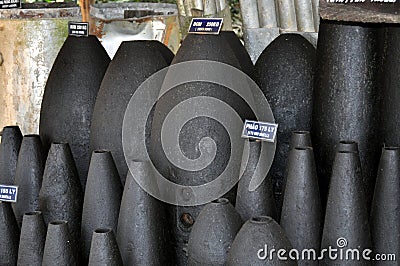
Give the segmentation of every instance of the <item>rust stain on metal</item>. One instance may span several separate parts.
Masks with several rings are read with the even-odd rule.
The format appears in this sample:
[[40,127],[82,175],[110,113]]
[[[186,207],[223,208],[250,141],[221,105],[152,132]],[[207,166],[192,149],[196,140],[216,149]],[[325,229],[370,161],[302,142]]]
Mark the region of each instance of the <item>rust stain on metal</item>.
[[186,227],[190,227],[194,224],[194,220],[192,216],[188,213],[183,213],[181,216],[181,221]]
[[180,38],[180,34],[179,30],[178,19],[177,17],[174,18],[170,17],[172,18],[167,18],[165,23],[167,27],[165,31],[164,39],[163,43],[167,46],[168,46],[175,54],[179,45],[179,41],[176,40]]
[[102,20],[94,22],[94,19],[91,18],[91,23],[89,24],[93,25],[90,27],[90,32],[93,36],[94,35],[100,39],[103,38],[103,37],[105,34],[103,30],[105,22]]

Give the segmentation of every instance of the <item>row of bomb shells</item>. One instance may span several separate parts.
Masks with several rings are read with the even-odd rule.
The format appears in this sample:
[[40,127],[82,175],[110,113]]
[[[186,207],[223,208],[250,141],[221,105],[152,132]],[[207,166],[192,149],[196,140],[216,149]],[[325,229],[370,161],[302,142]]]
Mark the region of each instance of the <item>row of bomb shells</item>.
[[[52,142],[69,142],[75,160],[83,189],[86,190],[86,174],[88,170],[90,154],[95,150],[102,149],[111,151],[123,184],[127,175],[128,169],[123,150],[122,131],[124,116],[130,100],[143,82],[153,74],[167,66],[193,60],[203,60],[216,61],[233,66],[251,76],[253,72],[253,65],[247,53],[234,32],[222,32],[218,36],[190,35],[186,37],[176,56],[158,41],[135,41],[122,43],[111,63],[95,36],[83,38],[68,37],[55,62],[47,83],[43,99],[40,122],[40,136],[47,150]],[[178,104],[190,97],[194,98],[200,95],[219,98],[223,101],[228,98],[230,106],[234,99],[239,99],[235,93],[226,94],[226,89],[217,84],[209,83],[190,89],[192,83],[177,85],[173,92],[158,99],[154,111],[139,125],[145,129],[146,133],[132,132],[130,142],[141,147],[141,142],[146,134],[146,144],[151,142],[150,156],[154,164],[158,164],[157,169],[168,179],[181,183],[187,180],[195,182],[205,182],[197,171],[183,171],[167,161],[157,137],[161,131],[163,115],[171,110],[171,104]],[[185,265],[187,244],[192,224],[203,206],[186,207],[167,205],[168,221],[173,231],[173,246],[180,265]],[[191,125],[202,131],[204,136],[211,137],[223,151],[217,153],[218,160],[228,163],[229,149],[225,132],[219,124],[208,120],[204,121],[194,121]],[[224,164],[215,162],[203,172],[209,176],[224,170]],[[134,148],[131,153],[135,160],[145,160],[143,153]],[[193,148],[192,142],[198,140],[194,137],[187,140],[181,150],[189,150]],[[146,94],[158,96],[157,88],[150,88]],[[233,189],[227,197],[233,202],[236,196]],[[173,72],[170,77],[184,76]],[[235,107],[240,114],[242,106]],[[242,153],[238,152],[239,160]]]
[[[159,42],[151,41],[124,42],[111,63],[100,43],[93,35],[86,38],[68,37],[55,61],[47,82],[42,105],[40,124],[40,136],[46,152],[54,142],[69,143],[77,168],[82,188],[85,190],[90,151],[98,149],[107,149],[112,150],[122,182],[124,184],[127,171],[127,167],[123,153],[121,138],[121,128],[125,110],[132,95],[141,83],[155,72],[169,65],[173,58],[173,54]],[[193,54],[192,44],[197,43],[207,46],[213,47],[213,53],[208,54],[204,59],[222,61],[242,68],[248,75],[252,70],[252,64],[248,55],[233,32],[225,32],[210,38],[206,36],[191,36],[187,38],[185,48],[175,60],[176,63],[188,60]],[[184,243],[176,250],[183,256],[179,256],[184,262],[186,256],[183,251],[187,243],[190,230],[179,230],[183,225],[179,215],[169,215],[173,222],[172,227],[176,228],[176,243]],[[15,166],[6,164],[7,171],[1,171],[0,180],[1,184],[14,184]],[[189,222],[196,218],[200,207],[178,210],[187,215]],[[17,156],[19,150],[15,149],[9,153],[4,150],[5,162],[14,161],[8,154]],[[20,224],[24,211],[15,209]],[[76,228],[77,218],[69,222],[70,227]],[[74,240],[78,234],[78,230],[71,230]],[[68,207],[68,204],[59,204],[63,207]],[[40,191],[40,186],[36,186],[36,190]],[[173,205],[170,212],[175,212]],[[46,220],[46,212],[42,211]],[[89,147],[89,131],[90,135],[90,150]],[[23,137],[20,133],[20,142]],[[4,132],[3,139],[7,137]],[[21,194],[25,194],[22,189]]]
[[[78,265],[75,248],[72,243],[67,221],[63,220],[50,222],[47,228],[47,232],[41,211],[26,213],[23,218],[19,243],[17,265],[53,265],[57,264],[66,265]],[[94,230],[91,242],[90,255],[88,265],[122,265],[122,261],[113,231],[109,228],[99,229]],[[15,265],[15,261],[7,260],[8,265]],[[9,237],[15,237],[16,232],[11,232],[15,234]],[[3,207],[5,209],[10,207]]]
[[[313,140],[315,144],[316,156],[321,185],[321,195],[326,198],[334,151],[334,146],[340,138],[356,139],[359,143],[362,163],[366,169],[364,184],[368,189],[367,195],[371,197],[371,186],[376,170],[380,141],[375,138],[379,111],[376,107],[378,97],[374,97],[378,92],[375,79],[376,65],[368,62],[376,62],[377,47],[375,30],[362,25],[353,25],[323,22],[320,34],[317,59],[319,64],[314,92]],[[69,38],[66,43],[63,55],[56,60],[56,67],[46,89],[41,118],[41,136],[47,147],[54,141],[71,143],[72,152],[80,170],[81,184],[85,183],[87,167],[89,159],[88,142],[90,118],[98,88],[109,61],[106,57],[97,40],[91,37],[84,41],[77,38]],[[279,124],[277,156],[273,166],[270,174],[276,183],[283,178],[285,161],[288,153],[288,139],[291,131],[297,128],[310,130],[311,120],[310,114],[311,106],[313,47],[299,36],[286,34],[281,36],[268,48],[256,64],[255,78],[263,91],[267,96]],[[159,63],[163,57],[166,67],[172,59],[172,54],[148,48],[156,44],[135,42],[122,45],[119,57],[114,58],[113,67],[108,69],[103,81],[96,103],[91,132],[92,149],[103,148],[112,150],[116,160],[118,169],[126,172],[127,167],[123,157],[120,131],[123,114],[129,97],[146,77],[161,67]],[[245,67],[246,57],[230,53],[244,50],[233,49],[231,44],[221,43],[223,37],[190,35],[184,42],[181,50],[174,60],[175,63],[196,59],[215,60],[239,67],[252,77],[252,66]],[[172,208],[175,233],[179,250],[183,250],[190,232],[188,228],[196,218],[200,208]],[[91,73],[81,64],[77,70],[75,62],[87,62],[97,57],[102,58],[101,67],[86,67],[90,69],[96,69],[96,73]],[[387,119],[385,128],[385,137],[398,135],[388,133],[397,126],[391,122],[397,119]],[[390,73],[398,73],[393,60],[394,56],[385,58],[387,66],[392,66]],[[393,42],[398,34],[395,29],[390,29],[387,40]],[[385,81],[386,91],[391,96],[396,94],[389,82]],[[397,114],[395,105],[386,105],[395,109],[387,111],[387,117]],[[288,62],[297,62],[296,71],[285,71],[291,66]],[[61,111],[57,108],[72,100],[76,101]],[[181,214],[186,215],[188,223],[181,223]],[[397,46],[392,44],[385,52],[389,55],[392,48]],[[89,83],[82,90],[82,79]],[[351,53],[342,46],[350,47],[355,51]],[[139,72],[144,75],[133,75],[132,69]],[[149,69],[144,69],[144,62],[148,63]],[[344,66],[339,69],[331,69],[338,65]],[[143,51],[138,53],[132,53],[133,49]],[[298,73],[304,76],[299,82]],[[59,79],[69,74],[71,78]],[[296,92],[296,87],[302,87],[300,92]],[[352,86],[347,86],[347,81],[351,81]],[[123,172],[120,176],[124,179],[126,175]],[[303,95],[307,95],[306,100],[302,100]],[[218,47],[213,50],[205,47]],[[60,80],[67,80],[64,85]],[[298,58],[294,55],[305,55]],[[74,50],[73,45],[80,48]],[[75,117],[78,113],[83,116]]]
[[[104,246],[109,247],[111,253],[115,255],[111,261],[103,261],[107,265],[120,265],[119,260],[120,254],[113,238],[113,232],[121,232],[117,236],[118,240],[129,252],[130,256],[134,256],[136,261],[142,263],[155,259],[154,254],[150,257],[148,252],[156,252],[161,249],[140,244],[142,240],[139,236],[166,239],[159,230],[164,230],[165,223],[149,232],[143,232],[153,218],[161,216],[160,202],[148,195],[129,177],[124,194],[120,177],[110,152],[106,151],[97,151],[93,152],[88,174],[87,188],[84,197],[74,161],[68,144],[53,143],[44,164],[45,153],[38,135],[28,135],[23,138],[21,149],[16,141],[11,141],[19,138],[20,134],[18,127],[4,127],[1,147],[2,154],[6,150],[19,151],[16,173],[15,185],[19,188],[19,200],[15,203],[1,203],[2,211],[1,236],[10,241],[2,241],[0,245],[1,265],[15,265],[18,259],[18,265],[38,265],[74,265],[82,262],[107,260],[109,253],[100,249]],[[144,174],[142,165],[138,162],[136,174]],[[93,231],[93,239],[98,239],[96,243],[91,244]],[[48,233],[45,246],[46,229],[48,225]],[[89,260],[89,254],[93,252],[98,255],[92,255]],[[18,240],[21,227],[21,241]],[[164,245],[158,241],[154,245]],[[120,212],[120,203],[122,207]],[[141,243],[150,243],[146,241]]]
[[[207,205],[200,213],[193,227],[189,242],[189,265],[265,265],[266,261],[272,265],[337,265],[338,261],[337,253],[327,253],[330,249],[343,251],[345,255],[340,260],[353,260],[347,250],[358,250],[353,259],[359,261],[360,265],[370,265],[376,254],[391,254],[397,257],[400,253],[400,228],[398,224],[400,203],[400,148],[383,147],[370,216],[363,184],[361,166],[357,143],[353,141],[342,141],[338,143],[333,167],[325,217],[323,213],[311,139],[309,132],[294,132],[292,136],[284,187],[285,191],[280,225],[269,216],[252,216],[248,219],[242,219],[247,213],[239,206],[234,207],[225,199],[219,199]],[[257,208],[264,207],[264,212],[254,208],[254,212],[268,213],[267,204]],[[276,254],[281,248],[284,253]],[[321,250],[326,250],[325,255]],[[380,265],[378,261],[374,265]]]
[[[248,55],[233,33],[222,33],[218,36],[194,35],[187,36],[175,57],[167,48],[156,42],[124,42],[111,62],[95,38],[69,38],[57,59],[46,88],[41,117],[40,134],[46,146],[55,141],[69,142],[78,165],[82,186],[85,182],[91,150],[100,149],[112,150],[123,184],[128,168],[123,154],[121,129],[124,114],[130,98],[146,78],[166,66],[193,60],[209,60],[224,63],[238,68],[255,80],[267,98],[278,124],[277,151],[268,179],[272,179],[275,192],[281,192],[289,150],[290,133],[295,129],[311,130],[315,146],[316,160],[323,210],[326,205],[335,146],[340,139],[353,139],[359,143],[361,162],[365,169],[363,178],[369,206],[372,199],[375,178],[379,160],[379,150],[382,142],[397,146],[397,103],[384,105],[383,123],[380,122],[380,101],[383,96],[386,101],[395,101],[398,70],[394,54],[398,54],[398,29],[394,27],[381,28],[365,24],[322,21],[317,50],[301,36],[294,34],[282,34],[264,50],[254,68]],[[169,174],[168,178],[177,183],[200,179],[196,172],[184,171],[167,162],[157,138],[164,116],[175,106],[187,98],[213,92],[222,94],[232,102],[238,102],[232,93],[228,94],[218,86],[203,83],[194,90],[189,83],[160,99],[155,108],[156,118],[148,117],[146,127],[146,135],[151,132],[152,157],[161,170]],[[173,224],[177,257],[185,258],[190,229],[202,207],[180,207],[168,206],[169,220]],[[227,139],[211,122],[206,133],[217,132],[215,141]],[[389,78],[382,81],[384,90],[379,89],[379,65],[385,69]],[[224,165],[216,163],[208,173],[218,172]],[[275,215],[280,218],[282,199],[280,196]],[[383,32],[385,36],[384,40],[389,45],[380,45],[378,36]],[[257,204],[266,198],[252,197],[252,204]],[[377,131],[384,128],[384,140],[380,140]],[[234,203],[234,192],[224,196]],[[180,149],[189,150],[192,139]],[[203,123],[193,123],[195,127],[204,128]],[[133,142],[143,136],[132,135]],[[137,160],[144,154],[134,152]],[[68,102],[68,108],[57,110]],[[244,113],[245,108],[240,104],[240,113]],[[224,162],[224,152],[218,152]],[[96,73],[89,73],[89,69],[96,69]],[[81,80],[86,82],[83,90]],[[176,78],[181,73],[173,73]],[[273,206],[268,194],[268,202]],[[76,69],[76,62],[80,63]]]
[[[396,223],[398,216],[396,210],[400,207],[399,193],[400,154],[398,148],[383,148],[370,219],[368,219],[368,208],[362,183],[362,176],[357,143],[342,141],[337,148],[331,181],[324,226],[321,239],[323,211],[321,205],[311,140],[308,132],[294,132],[292,138],[286,171],[285,194],[280,222],[281,228],[272,219],[259,215],[275,215],[269,201],[243,208],[243,204],[253,197],[272,195],[272,191],[239,193],[249,186],[245,174],[240,181],[235,210],[227,199],[219,199],[209,204],[201,211],[192,231],[189,241],[189,264],[194,265],[210,263],[223,265],[227,259],[230,265],[239,265],[260,262],[257,252],[265,246],[285,248],[288,252],[292,247],[299,251],[312,248],[318,254],[320,248],[335,247],[337,240],[344,237],[348,243],[348,248],[371,248],[375,252],[400,254],[399,244],[400,230]],[[108,237],[113,237],[111,232],[117,232],[117,240],[124,264],[153,264],[155,260],[164,265],[172,264],[174,258],[167,246],[171,236],[165,219],[164,204],[145,193],[135,181],[132,175],[128,176],[122,199],[122,185],[110,152],[96,151],[92,156],[83,206],[82,227],[76,227],[76,222],[67,225],[66,221],[80,220],[80,203],[64,208],[51,208],[63,202],[63,195],[69,201],[80,198],[76,193],[80,187],[71,154],[67,144],[53,144],[48,157],[41,192],[32,201],[39,201],[39,209],[43,210],[45,220],[56,236],[47,235],[51,241],[62,241],[66,246],[60,255],[54,251],[43,257],[53,263],[67,263],[72,266],[73,258],[79,259],[78,249],[80,242],[76,235],[81,229],[83,261],[88,259],[93,231],[107,238],[111,253],[117,257],[113,262],[118,263],[118,249]],[[16,260],[18,242],[15,238],[19,230],[8,203],[2,203],[3,213],[2,231],[5,239],[15,240],[2,243],[3,259]],[[20,246],[21,260],[37,261],[41,250],[29,248],[34,241],[44,240],[44,229],[32,230],[23,228],[32,226],[23,222]],[[30,143],[35,143],[30,149],[21,148],[20,158],[28,157],[32,159],[39,149],[35,148],[38,136],[26,136]],[[20,186],[28,189],[27,195],[36,194],[28,188],[34,189],[41,178],[32,172]],[[143,175],[151,178],[151,170],[146,163],[136,162],[134,175]],[[24,209],[31,213],[23,217],[27,220],[34,219],[37,227],[42,225],[37,220],[41,215],[28,208]],[[26,231],[38,237],[24,236]],[[251,141],[251,145],[258,146],[258,142]],[[242,221],[247,221],[246,225],[241,229]],[[386,235],[387,230],[391,230],[392,234]],[[8,144],[4,139],[2,146]],[[52,183],[51,188],[45,183]],[[65,255],[69,252],[76,255]],[[73,248],[67,247],[69,242]],[[321,263],[330,264],[326,260]]]

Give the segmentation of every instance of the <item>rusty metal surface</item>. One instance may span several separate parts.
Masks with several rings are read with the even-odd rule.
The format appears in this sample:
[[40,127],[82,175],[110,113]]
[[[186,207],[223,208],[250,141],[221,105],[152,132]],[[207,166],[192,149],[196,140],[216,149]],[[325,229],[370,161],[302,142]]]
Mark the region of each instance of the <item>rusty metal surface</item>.
[[[396,1],[391,3],[386,2],[386,3],[373,2],[367,1],[359,3],[328,3],[327,0],[320,0],[320,5],[319,9],[321,18],[327,20],[346,21],[376,23],[400,23],[400,2]],[[339,0],[344,2],[349,0]]]
[[65,39],[68,33],[67,24],[69,20],[80,20],[79,16],[80,12],[78,7],[69,8],[29,9],[17,9],[0,11],[0,52],[1,56],[0,69],[0,128],[9,125],[19,125],[24,134],[37,134],[38,130],[40,110],[42,97],[47,78],[55,58]]
[[[91,33],[97,36],[108,53],[111,58],[113,58],[122,41],[143,40],[157,40],[165,44],[175,53],[179,47],[180,39],[177,6],[172,4],[154,3],[107,3],[105,4],[96,4],[91,6]],[[125,18],[123,14],[137,14],[137,17]],[[145,16],[140,16],[142,14]]]
[[80,11],[75,3],[50,3],[52,4],[44,3],[34,3],[36,4],[23,3],[23,4],[21,9],[5,9],[0,11],[0,19],[44,19],[57,18],[80,17]]

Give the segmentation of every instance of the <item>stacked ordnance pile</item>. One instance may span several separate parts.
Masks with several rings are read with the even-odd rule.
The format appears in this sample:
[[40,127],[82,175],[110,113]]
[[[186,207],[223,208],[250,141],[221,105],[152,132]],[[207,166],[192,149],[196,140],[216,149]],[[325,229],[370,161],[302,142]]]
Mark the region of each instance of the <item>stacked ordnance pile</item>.
[[319,0],[259,0],[255,1],[251,0],[240,0],[241,14],[243,22],[243,37],[246,48],[253,62],[256,62],[263,50],[278,36],[285,33],[297,33],[302,35],[311,42],[314,46],[316,45],[320,18],[319,11]]
[[[282,34],[265,49],[254,66],[249,56],[233,32],[223,32],[218,35],[188,35],[175,57],[163,44],[153,41],[123,42],[111,63],[96,37],[68,37],[55,62],[47,83],[42,105],[39,135],[23,135],[17,126],[3,128],[0,150],[0,184],[16,184],[19,188],[17,203],[0,202],[0,265],[288,265],[344,265],[344,259],[319,258],[323,249],[371,251],[368,255],[373,259],[375,254],[400,254],[400,136],[399,130],[400,102],[400,64],[400,29],[394,26],[321,21],[317,50],[299,34]],[[240,139],[244,119],[257,119],[279,124],[276,143]],[[248,84],[258,84],[260,90],[244,94],[228,81],[239,76]],[[223,191],[218,191],[218,178],[227,172],[234,182]],[[211,183],[209,195],[195,193],[197,189]],[[315,250],[315,257],[302,258],[302,250]],[[360,255],[360,260],[350,263],[368,266],[370,262]],[[275,252],[285,249],[287,260],[281,260]],[[219,195],[207,201],[198,198],[212,195],[215,188]],[[168,190],[170,184],[178,184],[182,189]],[[274,157],[263,154],[276,150]],[[254,179],[260,180],[259,184],[254,189]],[[183,200],[197,204],[179,204]],[[262,109],[261,117],[255,110]],[[238,73],[236,77],[225,73]],[[263,96],[269,104],[263,104]]]

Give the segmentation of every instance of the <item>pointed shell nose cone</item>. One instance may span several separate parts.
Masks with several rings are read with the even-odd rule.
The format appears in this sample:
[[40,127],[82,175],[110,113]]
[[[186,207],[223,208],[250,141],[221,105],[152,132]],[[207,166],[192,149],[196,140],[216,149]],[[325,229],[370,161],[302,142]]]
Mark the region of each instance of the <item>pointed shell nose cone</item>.
[[99,228],[93,231],[93,236],[91,242],[89,261],[88,266],[123,266],[122,260],[118,246],[112,229],[108,228]]
[[[389,252],[395,254],[397,259],[400,255],[400,227],[399,222],[400,216],[399,212],[400,206],[400,149],[397,147],[383,147],[378,172],[373,200],[371,210],[371,216],[370,216],[373,247],[374,252],[381,253],[381,254]],[[377,262],[377,265],[384,265],[388,262]]]
[[56,221],[50,222],[48,226],[45,244],[43,258],[42,266],[59,265],[66,265],[77,266],[78,264],[77,257],[75,251],[68,228],[67,221],[63,220]]
[[[314,249],[318,253],[321,244],[322,224],[322,210],[319,190],[313,151],[312,147],[298,147],[291,150],[289,153],[285,191],[280,224],[285,231],[291,243],[296,250]],[[298,265],[318,265],[318,261],[306,260],[299,260]]]
[[[362,179],[362,175],[359,154],[354,151],[338,151],[336,155],[333,167],[325,218],[321,248],[337,247],[340,239],[345,239],[346,247],[350,249],[354,248],[361,249],[371,248],[371,238],[367,204]],[[324,258],[323,265],[330,265]],[[368,265],[367,261],[363,260],[362,262]]]
[[21,266],[25,265],[40,266],[42,265],[42,260],[44,249],[46,234],[46,228],[41,211],[35,211],[33,212],[29,212],[24,214],[22,223],[20,240],[18,252],[18,260],[17,265]]
[[41,189],[39,195],[39,205],[42,212],[46,224],[56,220],[64,220],[68,221],[69,233],[71,234],[70,239],[73,243],[73,247],[77,247],[80,239],[81,221],[82,215],[83,195],[81,185],[73,157],[70,149],[68,143],[53,143],[50,148],[45,167]]
[[81,236],[84,260],[87,261],[89,257],[89,253],[91,245],[91,241],[94,230],[98,228],[111,228],[115,233],[117,229],[118,218],[123,189],[119,175],[110,151],[101,150],[93,152],[89,169],[83,205],[81,232]]
[[17,202],[12,204],[13,210],[20,227],[21,227],[23,215],[27,212],[32,212],[39,209],[39,194],[41,186],[46,158],[46,154],[42,145],[39,135],[25,135],[23,138],[19,154],[14,183],[14,185],[18,186],[18,194],[23,196],[19,197]]
[[18,157],[21,144],[22,140],[22,134],[18,126],[7,126],[3,128],[0,147],[0,184],[4,184],[13,185],[16,170]]

